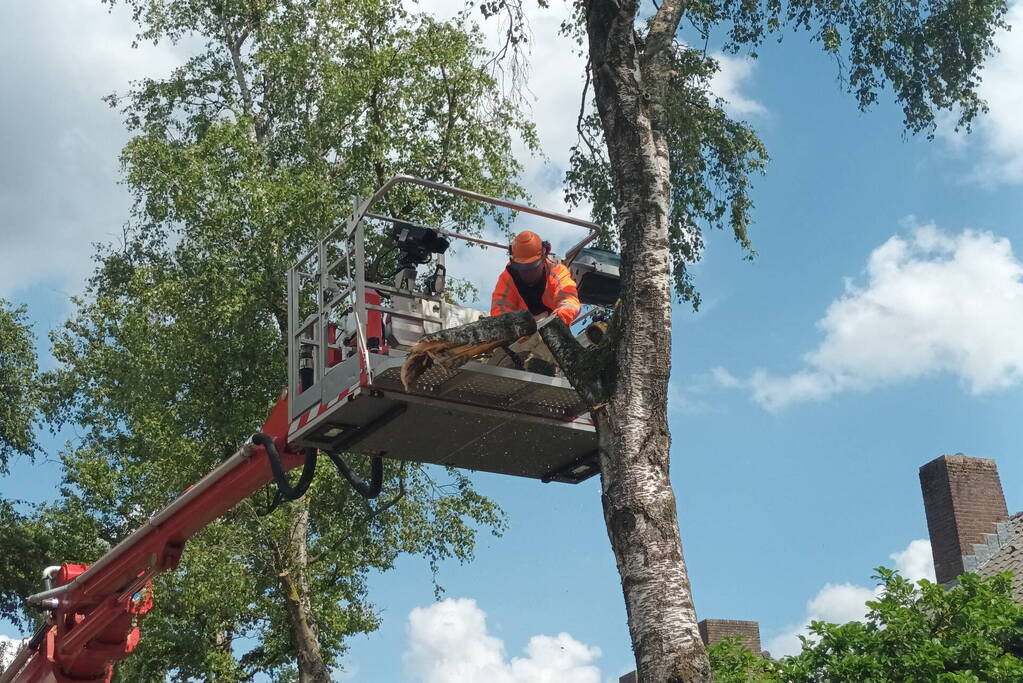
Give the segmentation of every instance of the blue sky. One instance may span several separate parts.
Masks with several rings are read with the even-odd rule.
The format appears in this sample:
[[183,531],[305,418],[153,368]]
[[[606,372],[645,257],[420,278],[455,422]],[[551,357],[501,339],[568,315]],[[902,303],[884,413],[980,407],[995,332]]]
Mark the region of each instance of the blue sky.
[[[836,66],[799,34],[764,46],[756,63],[730,58],[716,87],[758,129],[773,159],[756,188],[755,261],[746,263],[728,233],[710,234],[705,259],[695,269],[705,303],[699,313],[677,305],[673,327],[672,476],[698,616],[758,620],[765,646],[785,649],[808,617],[853,619],[870,592],[872,567],[898,564],[926,576],[926,530],[916,468],[941,454],[958,452],[997,459],[1010,510],[1023,509],[1023,467],[1015,449],[1023,440],[1023,265],[1023,122],[1023,88],[1013,76],[1023,64],[1020,32],[999,38],[1004,51],[988,69],[983,89],[993,109],[968,139],[943,128],[935,141],[903,137],[900,111],[887,98],[864,114],[836,81]],[[510,527],[504,538],[483,537],[472,565],[444,565],[438,578],[450,600],[435,605],[427,563],[408,557],[394,571],[373,577],[370,587],[384,620],[378,633],[353,639],[340,679],[374,682],[445,680],[445,666],[462,665],[466,680],[539,681],[546,671],[579,683],[614,680],[632,666],[620,586],[603,524],[596,480],[575,487],[480,475],[476,486],[508,512]],[[117,117],[98,98],[144,73],[161,73],[180,58],[167,48],[129,51],[131,31],[123,16],[66,0],[49,6],[23,3],[4,10],[13,20],[0,24],[0,88],[7,94],[0,129],[7,155],[0,162],[0,296],[28,305],[40,339],[63,320],[89,266],[90,242],[115,239],[127,215],[127,200],[117,182],[116,156],[125,137]],[[558,171],[565,162],[578,95],[578,60],[567,56],[552,31],[564,9],[534,15],[535,48],[534,111],[550,162],[528,160],[526,178],[538,203],[559,208]],[[59,475],[52,463],[20,461],[0,484],[0,496],[37,499],[49,496]]]

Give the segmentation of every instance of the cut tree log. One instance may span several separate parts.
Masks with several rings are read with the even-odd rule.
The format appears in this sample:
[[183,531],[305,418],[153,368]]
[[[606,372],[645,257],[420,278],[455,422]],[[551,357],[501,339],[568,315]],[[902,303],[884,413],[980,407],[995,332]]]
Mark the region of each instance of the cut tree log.
[[536,323],[529,311],[518,311],[494,317],[485,317],[473,323],[424,335],[412,348],[401,369],[401,380],[406,391],[410,391],[419,377],[435,364],[451,369],[457,368],[476,357],[492,351],[499,346],[533,334],[537,331]]
[[537,323],[528,311],[519,311],[495,317],[483,318],[473,323],[424,335],[412,348],[401,370],[401,379],[407,392],[434,363],[449,369],[457,368],[472,359],[518,339],[538,332],[565,376],[592,410],[598,409],[606,402],[613,379],[613,345],[608,343],[617,333],[614,316],[601,344],[585,348],[581,346],[567,325],[556,316],[551,315]]

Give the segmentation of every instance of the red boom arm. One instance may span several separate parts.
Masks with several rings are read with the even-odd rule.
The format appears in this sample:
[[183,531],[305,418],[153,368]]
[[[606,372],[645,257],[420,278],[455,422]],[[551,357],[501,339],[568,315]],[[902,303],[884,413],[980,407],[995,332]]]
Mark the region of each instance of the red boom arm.
[[[29,598],[29,602],[52,610],[52,619],[37,633],[0,678],[0,683],[109,683],[113,674],[113,663],[127,656],[137,646],[140,635],[138,623],[152,605],[151,579],[160,572],[176,568],[187,539],[274,479],[264,447],[248,444],[150,518],[148,522],[90,566],[64,564],[56,576],[57,587]],[[286,389],[261,429],[274,439],[285,471],[303,465],[305,455],[287,449],[289,421]]]

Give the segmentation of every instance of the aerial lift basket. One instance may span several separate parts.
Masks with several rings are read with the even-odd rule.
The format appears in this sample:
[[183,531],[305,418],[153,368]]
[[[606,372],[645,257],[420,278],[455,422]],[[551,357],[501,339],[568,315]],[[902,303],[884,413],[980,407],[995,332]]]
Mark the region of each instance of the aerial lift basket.
[[[396,176],[368,199],[357,203],[353,212],[288,271],[289,317],[289,446],[313,447],[555,481],[577,483],[597,473],[595,428],[585,405],[566,379],[473,361],[453,370],[434,365],[406,392],[400,380],[400,369],[409,349],[423,334],[475,321],[481,313],[444,300],[445,251],[450,240],[473,242],[485,248],[507,249],[507,245],[425,226],[371,212],[396,185],[410,185],[585,228],[588,234],[564,256],[569,265],[597,235],[599,227],[590,222],[416,178]],[[390,235],[398,251],[399,272],[394,283],[367,280],[366,244],[368,220],[390,225]],[[417,285],[417,266],[434,262],[426,288]]]

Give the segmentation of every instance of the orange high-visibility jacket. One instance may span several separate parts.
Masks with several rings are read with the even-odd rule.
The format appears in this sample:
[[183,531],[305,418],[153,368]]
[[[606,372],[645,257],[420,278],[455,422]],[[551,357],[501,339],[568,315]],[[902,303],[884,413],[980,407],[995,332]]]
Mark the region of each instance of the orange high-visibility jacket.
[[572,278],[567,267],[561,263],[554,263],[548,260],[548,272],[545,283],[542,279],[536,286],[531,287],[517,282],[512,270],[508,268],[502,271],[492,296],[491,316],[496,316],[504,313],[528,309],[534,316],[554,312],[569,326],[581,310],[576,283]]

